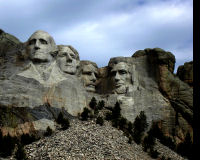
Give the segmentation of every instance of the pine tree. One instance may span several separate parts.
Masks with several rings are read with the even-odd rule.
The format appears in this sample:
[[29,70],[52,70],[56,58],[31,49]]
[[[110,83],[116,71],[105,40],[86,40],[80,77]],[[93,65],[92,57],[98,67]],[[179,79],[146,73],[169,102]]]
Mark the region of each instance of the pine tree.
[[105,119],[108,120],[108,121],[114,119],[112,117],[112,113],[111,112],[107,112],[106,115]]
[[48,126],[44,135],[47,136],[53,135],[52,134],[53,132],[51,128]]
[[70,127],[70,123],[68,119],[66,118],[64,118],[61,124],[63,130],[65,130],[69,128]]
[[19,143],[18,142],[17,138],[15,137],[11,137],[10,134],[6,135],[7,136],[2,136],[2,134],[3,133],[0,133],[2,137],[0,142],[0,156],[5,157],[10,156],[12,153],[15,147],[15,144]]
[[56,121],[57,121],[58,124],[61,124],[63,130],[68,129],[70,126],[69,120],[66,118],[64,118],[62,112],[60,112]]
[[153,159],[157,158],[160,153],[156,150],[154,149],[150,149],[149,155],[153,158],[155,158]]
[[151,128],[152,136],[156,137],[155,138],[161,139],[165,136],[164,135],[161,129],[159,128],[158,123],[153,122]]
[[61,111],[58,116],[56,121],[57,121],[58,124],[61,124],[63,120],[63,115]]
[[97,108],[100,110],[104,108],[105,104],[106,103],[102,100],[98,102]]
[[153,135],[152,128],[147,132],[147,136],[144,138],[143,143],[143,148],[145,152],[146,152],[153,149],[155,144],[155,137]]
[[121,116],[120,111],[121,113],[121,110],[119,102],[116,102],[115,106],[112,111],[112,115],[113,119],[116,119],[120,117]]
[[81,114],[81,120],[86,121],[87,121],[89,117],[90,111],[88,108],[84,108],[84,110]]
[[189,131],[186,135],[184,142],[180,143],[177,148],[177,152],[181,155],[188,158],[188,159],[192,159],[193,145]]
[[131,135],[132,134],[133,126],[134,125],[130,122],[128,122],[128,131]]
[[97,105],[97,101],[96,101],[95,97],[92,97],[92,98],[89,104],[90,108],[95,109]]
[[98,118],[97,116],[96,124],[98,124],[102,126],[104,123],[104,122],[103,118],[99,116]]
[[146,116],[144,112],[145,111],[141,111],[139,116],[137,116],[134,122],[133,127],[134,125],[134,130],[132,135],[134,140],[137,144],[140,144],[141,142],[142,137],[144,133],[144,132],[146,129],[148,125],[146,118]]
[[122,116],[119,120],[119,127],[122,131],[123,130],[126,128],[127,123],[127,119],[123,117]]
[[26,152],[25,151],[23,145],[19,144],[18,143],[18,147],[16,152],[15,153],[15,158],[18,160],[26,160],[27,158]]
[[22,134],[21,137],[21,144],[26,145],[31,143],[37,140],[36,136],[34,135],[26,134]]

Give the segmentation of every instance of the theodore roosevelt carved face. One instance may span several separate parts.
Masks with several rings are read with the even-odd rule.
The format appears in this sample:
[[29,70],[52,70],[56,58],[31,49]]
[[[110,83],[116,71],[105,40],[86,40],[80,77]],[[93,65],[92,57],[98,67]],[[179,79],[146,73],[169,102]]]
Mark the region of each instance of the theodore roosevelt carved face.
[[129,65],[128,67],[127,63],[123,62],[119,62],[119,63],[113,65],[113,67],[111,69],[111,74],[113,83],[115,88],[114,90],[117,94],[121,94],[126,93],[128,85],[131,84],[131,75],[129,71]]
[[56,49],[56,45],[53,39],[47,32],[39,30],[39,31],[34,32],[28,40],[26,47],[26,50],[29,56],[29,57],[32,61],[41,62],[49,62],[53,60],[51,53],[55,51]]
[[71,46],[67,46],[61,45],[59,47],[58,45],[58,50],[57,61],[58,65],[63,72],[70,74],[76,74],[76,72],[80,62],[79,60],[79,56],[77,51]]
[[84,86],[85,86],[87,91],[91,92],[95,92],[96,88],[95,90],[96,84],[98,70],[97,72],[97,65],[95,63],[87,61],[81,61],[81,76]]

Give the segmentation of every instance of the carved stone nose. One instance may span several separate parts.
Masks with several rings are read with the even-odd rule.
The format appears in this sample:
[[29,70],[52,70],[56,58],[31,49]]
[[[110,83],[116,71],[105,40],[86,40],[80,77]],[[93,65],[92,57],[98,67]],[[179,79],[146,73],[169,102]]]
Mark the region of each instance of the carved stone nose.
[[115,76],[115,81],[119,81],[120,79],[118,72],[117,72]]
[[70,63],[72,62],[72,58],[68,53],[66,56],[66,60],[69,64]]
[[120,79],[115,79],[115,82],[118,82],[119,80]]
[[72,61],[72,59],[68,58],[67,61],[69,63],[73,62]]
[[96,81],[96,77],[94,73],[92,73],[92,78],[91,79],[94,83]]
[[37,46],[35,46],[34,49],[36,50],[41,49]]

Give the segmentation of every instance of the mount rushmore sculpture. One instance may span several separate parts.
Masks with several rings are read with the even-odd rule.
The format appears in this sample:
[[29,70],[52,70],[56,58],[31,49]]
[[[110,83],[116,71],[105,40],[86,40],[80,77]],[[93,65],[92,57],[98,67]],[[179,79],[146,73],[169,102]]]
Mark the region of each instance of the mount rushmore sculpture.
[[90,61],[80,60],[79,54],[76,49],[69,45],[56,45],[54,39],[47,32],[39,30],[33,33],[25,43],[21,43],[16,37],[1,31],[0,36],[0,84],[0,110],[1,114],[0,121],[1,129],[5,134],[18,135],[35,131],[45,130],[49,126],[55,130],[55,124],[54,120],[58,115],[61,110],[69,116],[76,116],[83,111],[84,107],[88,107],[91,98],[94,97],[98,100],[104,100],[106,106],[114,106],[116,102],[120,103],[122,116],[133,122],[140,111],[145,111],[149,125],[154,121],[160,122],[161,127],[165,134],[171,135],[175,134],[177,141],[181,141],[188,131],[193,132],[192,126],[193,108],[193,88],[173,74],[175,61],[175,56],[171,53],[158,48],[141,50],[134,53],[132,57],[117,57],[111,58],[107,66],[99,68],[96,63]]

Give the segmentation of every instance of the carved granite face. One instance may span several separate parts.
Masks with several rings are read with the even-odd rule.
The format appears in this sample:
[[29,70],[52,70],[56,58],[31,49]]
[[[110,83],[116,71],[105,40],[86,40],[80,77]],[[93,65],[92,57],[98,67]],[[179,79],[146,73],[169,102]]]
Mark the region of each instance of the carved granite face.
[[64,46],[59,49],[59,52],[57,56],[57,61],[60,68],[63,72],[70,74],[75,74],[77,70],[78,65],[79,67],[79,63],[80,61],[78,59],[76,54],[67,46]]
[[120,62],[113,66],[113,68],[111,70],[112,79],[114,84],[115,89],[114,91],[118,94],[122,94],[126,92],[127,88],[128,85],[131,84],[131,76],[129,72],[129,66],[124,62]]
[[96,76],[98,72],[97,73],[97,68],[91,64],[87,64],[87,65],[82,66],[82,73],[81,77],[83,81],[84,85],[85,86],[87,91],[91,92],[95,92],[96,80],[97,79]]
[[41,31],[37,31],[33,33],[29,39],[28,42],[26,49],[28,53],[31,60],[41,62],[47,62],[52,61],[52,57],[50,53],[55,49],[55,43],[53,39],[47,32]]

